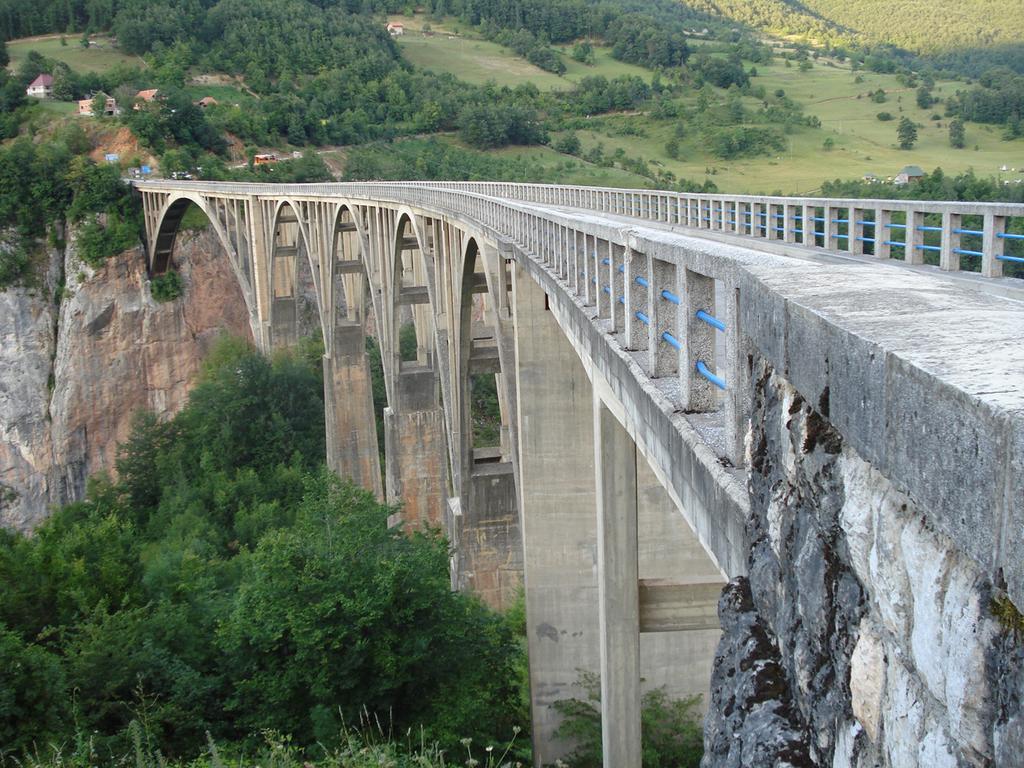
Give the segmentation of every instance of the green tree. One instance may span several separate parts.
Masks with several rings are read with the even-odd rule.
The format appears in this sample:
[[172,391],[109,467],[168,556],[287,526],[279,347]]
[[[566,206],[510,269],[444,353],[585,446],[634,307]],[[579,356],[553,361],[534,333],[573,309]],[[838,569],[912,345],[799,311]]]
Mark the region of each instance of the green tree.
[[98,118],[103,118],[106,114],[106,105],[107,97],[105,93],[99,92],[92,98],[92,111],[94,116]]
[[7,48],[6,43],[1,37],[0,40],[0,67],[5,67],[9,64],[10,60],[9,53]]
[[936,99],[932,96],[931,91],[927,86],[923,85],[917,89],[916,96],[916,100],[917,106],[921,109],[929,109],[932,105],[936,103]]
[[258,729],[271,722],[303,743],[335,741],[340,730],[339,716],[352,723],[363,707],[392,720],[401,729],[428,722],[428,735],[456,747],[460,737],[492,738],[503,728],[509,732],[513,723],[501,722],[503,708],[515,694],[507,685],[514,639],[507,628],[472,597],[450,591],[447,545],[437,537],[419,534],[408,536],[385,525],[389,512],[364,491],[343,483],[325,471],[310,480],[294,526],[265,535],[252,555],[250,576],[241,587],[217,638],[236,680],[232,709],[242,728]]
[[902,117],[897,128],[897,137],[900,149],[907,150],[912,148],[918,137],[917,129],[914,123],[908,117]]
[[673,137],[665,144],[665,150],[668,157],[672,159],[678,159],[680,154],[680,144],[677,138]]
[[966,143],[965,128],[963,121],[959,118],[955,118],[949,122],[949,142],[952,147],[960,149],[964,148]]

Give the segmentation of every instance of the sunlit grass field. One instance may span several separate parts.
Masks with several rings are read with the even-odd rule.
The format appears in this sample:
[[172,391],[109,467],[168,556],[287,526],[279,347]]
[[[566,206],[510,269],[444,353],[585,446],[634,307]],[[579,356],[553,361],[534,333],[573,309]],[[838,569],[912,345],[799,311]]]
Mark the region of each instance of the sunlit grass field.
[[81,72],[105,72],[121,64],[145,67],[144,61],[140,57],[124,54],[111,46],[108,38],[98,35],[91,38],[94,44],[87,49],[80,44],[81,35],[65,36],[66,45],[61,45],[59,34],[37,38],[8,41],[7,48],[11,59],[9,67],[16,71],[30,50],[35,50],[45,56],[68,64],[73,70]]

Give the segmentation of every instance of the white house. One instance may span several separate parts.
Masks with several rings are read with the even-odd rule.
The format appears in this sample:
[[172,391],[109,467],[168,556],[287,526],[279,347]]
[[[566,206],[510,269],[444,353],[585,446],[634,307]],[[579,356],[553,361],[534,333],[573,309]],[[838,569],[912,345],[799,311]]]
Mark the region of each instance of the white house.
[[387,31],[390,35],[395,37],[399,36],[404,35],[404,26],[402,23],[394,22],[389,22],[386,27]]
[[26,89],[26,94],[30,97],[43,99],[52,97],[53,89],[53,76],[49,74],[39,74]]

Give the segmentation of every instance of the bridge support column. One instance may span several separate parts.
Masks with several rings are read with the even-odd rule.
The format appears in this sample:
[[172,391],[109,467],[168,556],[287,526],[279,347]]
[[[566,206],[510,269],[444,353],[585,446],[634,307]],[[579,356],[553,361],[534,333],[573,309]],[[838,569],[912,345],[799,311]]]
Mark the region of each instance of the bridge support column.
[[443,411],[438,404],[436,375],[432,367],[416,366],[409,370],[401,371],[396,381],[398,409],[386,408],[384,412],[386,455],[386,490],[388,503],[402,503],[401,517],[404,525],[411,529],[443,525],[447,490],[446,476],[447,452]]
[[373,407],[371,378],[365,352],[365,342],[362,326],[354,321],[335,324],[333,346],[324,356],[324,376],[327,456],[329,467],[339,475],[373,492],[378,499],[383,499],[383,495],[376,429]]
[[449,500],[447,530],[454,550],[451,567],[453,589],[474,593],[495,610],[504,610],[514,602],[523,579],[523,550],[513,467],[512,462],[496,460],[472,463],[462,479],[462,492],[458,498]]
[[636,449],[630,436],[606,406],[594,396],[595,469],[597,477],[597,519],[602,745],[604,768],[641,766],[641,708],[638,539]]
[[534,765],[550,765],[568,751],[553,736],[561,718],[552,706],[555,701],[584,695],[575,685],[580,669],[596,673],[599,663],[595,569],[595,509],[592,387],[581,362],[560,329],[547,303],[544,292],[517,263],[513,268],[513,289],[519,417],[520,470]]

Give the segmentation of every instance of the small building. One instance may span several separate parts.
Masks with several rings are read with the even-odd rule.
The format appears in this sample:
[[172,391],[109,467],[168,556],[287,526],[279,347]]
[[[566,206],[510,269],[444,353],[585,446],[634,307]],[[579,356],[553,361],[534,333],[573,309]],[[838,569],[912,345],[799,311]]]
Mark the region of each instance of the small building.
[[37,76],[29,85],[26,90],[27,96],[42,99],[51,98],[53,93],[53,76],[50,74],[42,73]]
[[925,176],[924,172],[919,166],[913,165],[907,165],[895,176],[894,183],[898,185],[904,185],[919,180]]
[[151,103],[156,101],[159,93],[159,89],[145,89],[138,92],[135,97],[135,103],[133,109],[138,110],[141,103]]
[[269,153],[267,154],[255,154],[253,162],[254,166],[273,164],[278,161],[276,154]]
[[402,23],[394,22],[389,22],[386,27],[387,31],[391,36],[395,37],[404,35],[404,26]]
[[[94,116],[94,111],[93,107],[95,96],[78,101],[78,116]],[[114,116],[120,114],[117,104],[116,99],[105,94],[95,94],[105,96],[104,116]]]
[[206,96],[196,102],[196,105],[203,109],[205,109],[211,106],[218,104],[217,100],[211,96]]

